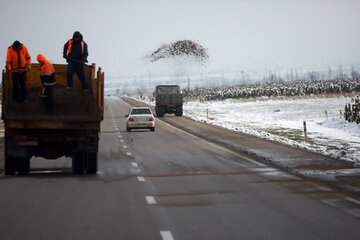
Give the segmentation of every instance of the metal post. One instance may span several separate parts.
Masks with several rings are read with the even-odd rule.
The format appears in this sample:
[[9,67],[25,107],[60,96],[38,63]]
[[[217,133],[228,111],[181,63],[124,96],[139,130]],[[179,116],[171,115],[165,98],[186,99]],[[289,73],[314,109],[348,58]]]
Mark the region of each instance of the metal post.
[[306,142],[307,140],[307,132],[306,121],[303,121],[304,132],[304,136]]

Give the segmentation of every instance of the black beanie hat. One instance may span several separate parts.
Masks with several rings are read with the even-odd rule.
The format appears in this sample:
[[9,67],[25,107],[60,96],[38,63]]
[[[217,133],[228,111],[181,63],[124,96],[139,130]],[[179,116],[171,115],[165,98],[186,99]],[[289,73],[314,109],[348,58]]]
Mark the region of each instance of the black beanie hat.
[[79,31],[75,31],[73,35],[73,39],[80,39],[81,37],[81,35]]
[[17,39],[16,42],[15,40],[12,46],[14,50],[20,50],[22,45]]

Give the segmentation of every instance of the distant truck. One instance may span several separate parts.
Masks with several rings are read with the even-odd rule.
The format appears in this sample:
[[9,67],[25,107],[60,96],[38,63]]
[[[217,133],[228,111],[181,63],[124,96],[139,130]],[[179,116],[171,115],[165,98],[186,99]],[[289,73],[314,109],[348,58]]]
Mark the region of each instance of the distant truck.
[[32,70],[27,75],[27,101],[24,103],[18,103],[13,100],[12,93],[13,86],[10,71],[2,71],[2,118],[4,122],[5,130],[5,143],[4,170],[6,175],[13,175],[17,173],[21,175],[25,175],[29,173],[30,167],[30,160],[32,156],[48,159],[55,159],[63,156],[72,158],[72,169],[74,174],[96,174],[97,170],[97,158],[100,124],[103,119],[104,105],[104,74],[100,69],[95,73],[95,64],[85,66],[85,73],[87,78],[89,89],[84,92],[75,74],[73,88],[67,89],[66,73],[67,65],[63,64],[54,64],[57,84],[54,90],[54,109],[53,113],[49,114],[44,113],[44,107],[39,96],[39,94],[42,88],[39,71],[39,64],[32,64]]
[[182,116],[183,114],[183,99],[181,91],[179,86],[177,85],[157,85],[154,94],[156,104],[155,108],[156,114],[158,117],[162,117],[167,113],[175,113],[176,116]]

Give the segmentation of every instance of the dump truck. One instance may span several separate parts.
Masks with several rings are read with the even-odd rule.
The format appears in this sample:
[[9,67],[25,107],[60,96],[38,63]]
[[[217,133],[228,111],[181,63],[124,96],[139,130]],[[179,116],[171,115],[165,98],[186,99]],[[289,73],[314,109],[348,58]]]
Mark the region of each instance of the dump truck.
[[46,159],[57,159],[64,156],[72,159],[72,171],[76,174],[97,174],[97,157],[100,127],[104,111],[104,74],[100,68],[96,71],[95,64],[85,66],[85,72],[89,87],[87,90],[83,90],[79,80],[75,74],[72,88],[67,87],[66,73],[67,69],[67,64],[54,64],[56,83],[54,90],[54,109],[50,114],[45,111],[40,95],[42,88],[40,77],[40,64],[32,64],[32,71],[27,73],[27,91],[26,100],[23,104],[14,101],[13,96],[12,75],[7,69],[2,71],[2,115],[5,131],[4,171],[6,175],[13,175],[17,173],[21,175],[29,174],[30,169],[30,161],[32,157],[42,157]]
[[158,117],[162,117],[167,113],[175,113],[176,116],[182,116],[183,112],[183,99],[181,91],[179,86],[177,85],[157,85],[153,95],[154,95],[156,104],[155,108],[156,114]]

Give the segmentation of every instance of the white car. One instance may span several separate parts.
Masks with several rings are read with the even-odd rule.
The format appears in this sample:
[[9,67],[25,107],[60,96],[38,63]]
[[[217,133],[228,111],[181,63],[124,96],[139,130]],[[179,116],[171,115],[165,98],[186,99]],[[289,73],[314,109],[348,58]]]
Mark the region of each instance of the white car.
[[155,118],[150,108],[148,107],[135,107],[130,110],[130,111],[128,115],[124,115],[127,117],[126,126],[126,131],[129,132],[133,129],[150,129],[151,131],[155,131]]

